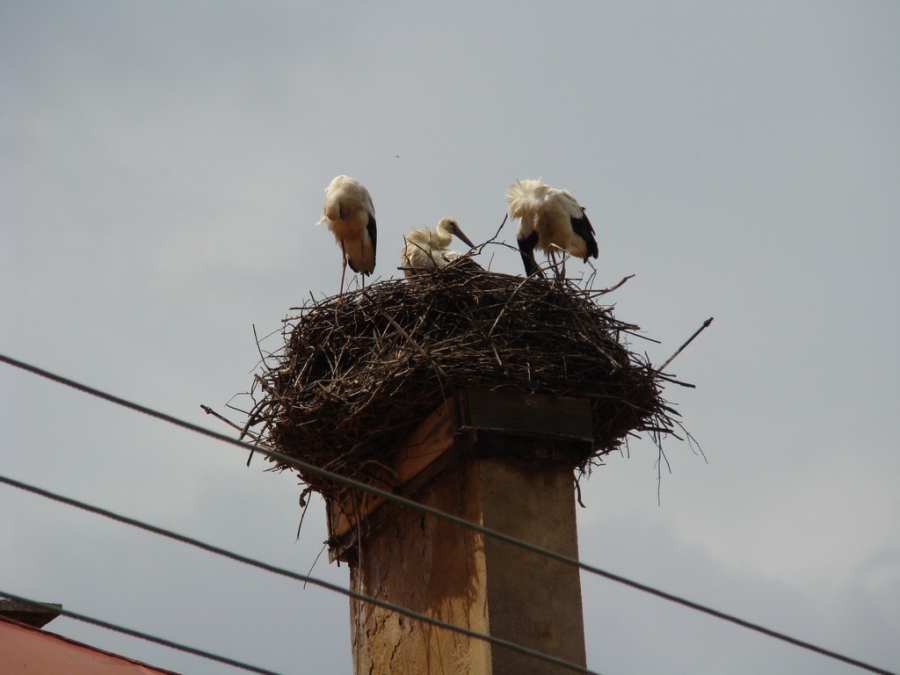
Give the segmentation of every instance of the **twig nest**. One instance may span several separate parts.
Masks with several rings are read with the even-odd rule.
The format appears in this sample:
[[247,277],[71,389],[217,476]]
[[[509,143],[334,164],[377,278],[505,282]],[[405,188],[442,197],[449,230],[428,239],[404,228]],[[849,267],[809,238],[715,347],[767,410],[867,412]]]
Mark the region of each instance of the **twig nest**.
[[[607,291],[584,291],[570,282],[518,277],[453,266],[419,272],[408,279],[384,281],[341,297],[307,303],[297,316],[285,320],[285,347],[270,359],[266,370],[257,380],[263,395],[250,414],[250,423],[264,425],[254,435],[279,452],[360,480],[377,474],[378,467],[389,465],[394,447],[458,387],[512,388],[527,394],[551,394],[584,397],[593,401],[594,453],[585,460],[585,465],[618,448],[631,432],[672,433],[671,411],[661,397],[661,379],[645,358],[629,350],[625,338],[639,327],[616,320],[611,308],[598,302]],[[318,476],[301,472],[300,479],[326,496],[336,494],[337,486]]]

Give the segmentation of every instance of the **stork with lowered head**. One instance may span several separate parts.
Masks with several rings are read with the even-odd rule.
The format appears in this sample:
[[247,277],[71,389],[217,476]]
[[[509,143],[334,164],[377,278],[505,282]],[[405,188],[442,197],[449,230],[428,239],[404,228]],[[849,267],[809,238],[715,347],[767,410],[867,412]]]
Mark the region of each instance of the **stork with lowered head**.
[[509,206],[509,214],[512,219],[519,219],[517,230],[517,242],[527,275],[542,274],[534,256],[535,247],[543,250],[555,265],[555,252],[560,251],[581,258],[586,262],[589,257],[598,258],[599,251],[593,228],[583,208],[568,191],[556,189],[536,179],[517,180],[505,193]]
[[377,235],[374,206],[368,190],[356,180],[346,175],[339,175],[333,179],[325,191],[326,195],[322,215],[317,224],[326,223],[342,250],[342,271],[340,287],[342,295],[346,267],[348,263],[353,272],[368,276],[373,272],[375,265]]

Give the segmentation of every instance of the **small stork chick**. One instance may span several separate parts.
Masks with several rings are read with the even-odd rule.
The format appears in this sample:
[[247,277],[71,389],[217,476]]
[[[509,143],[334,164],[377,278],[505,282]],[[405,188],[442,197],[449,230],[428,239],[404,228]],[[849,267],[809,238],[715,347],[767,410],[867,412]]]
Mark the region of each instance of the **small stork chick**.
[[327,188],[322,217],[317,224],[326,223],[342,250],[342,271],[340,289],[343,294],[345,272],[348,262],[353,272],[368,276],[373,272],[375,264],[377,235],[374,206],[368,190],[356,180],[346,175],[339,175],[333,179]]
[[507,190],[506,197],[509,203],[509,214],[512,219],[520,219],[517,231],[517,240],[527,276],[541,272],[534,258],[534,248],[541,248],[555,264],[555,251],[560,250],[587,261],[588,257],[598,258],[599,251],[593,228],[583,209],[567,190],[555,189],[539,180],[518,180]]
[[456,220],[446,217],[440,220],[434,231],[427,228],[414,229],[406,235],[404,245],[401,251],[400,265],[404,270],[404,274],[408,277],[415,273],[415,268],[441,268],[465,254],[459,252],[446,250],[454,235],[463,241],[471,248],[473,244],[461,230]]

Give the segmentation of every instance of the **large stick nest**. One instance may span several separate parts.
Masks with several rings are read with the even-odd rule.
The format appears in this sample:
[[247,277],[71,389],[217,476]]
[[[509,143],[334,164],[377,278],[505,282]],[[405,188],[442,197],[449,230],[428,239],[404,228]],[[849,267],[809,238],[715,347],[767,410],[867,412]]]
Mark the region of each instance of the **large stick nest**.
[[[620,447],[630,433],[648,431],[656,438],[673,430],[672,412],[661,396],[661,377],[644,357],[629,350],[625,338],[640,329],[620,321],[599,300],[607,291],[586,291],[567,281],[517,277],[455,265],[443,269],[423,271],[408,279],[388,280],[335,298],[309,302],[284,322],[285,347],[270,357],[254,385],[256,403],[250,414],[247,428],[263,425],[250,435],[283,454],[350,477],[367,480],[389,466],[392,449],[458,387],[513,388],[527,394],[550,394],[586,397],[593,402],[594,451],[581,468]],[[339,492],[338,485],[310,472],[297,472],[310,489],[331,497]],[[276,463],[275,469],[291,468]]]

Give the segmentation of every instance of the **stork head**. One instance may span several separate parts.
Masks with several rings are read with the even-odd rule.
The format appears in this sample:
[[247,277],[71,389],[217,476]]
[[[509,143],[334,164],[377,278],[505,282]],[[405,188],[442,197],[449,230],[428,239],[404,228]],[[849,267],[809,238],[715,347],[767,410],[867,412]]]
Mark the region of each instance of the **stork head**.
[[475,246],[462,231],[459,226],[456,220],[448,217],[444,217],[437,224],[437,229],[456,236],[471,248]]

